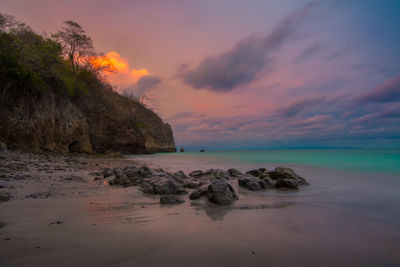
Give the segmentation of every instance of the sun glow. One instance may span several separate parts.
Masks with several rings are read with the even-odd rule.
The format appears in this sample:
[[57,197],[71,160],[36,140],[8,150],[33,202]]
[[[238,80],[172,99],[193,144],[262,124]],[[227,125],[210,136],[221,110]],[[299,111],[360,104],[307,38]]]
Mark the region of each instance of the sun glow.
[[149,71],[146,69],[137,69],[131,68],[126,58],[121,57],[121,55],[115,51],[107,52],[104,56],[98,56],[89,63],[95,68],[103,70],[104,74],[112,85],[123,86],[129,84],[136,83],[141,77],[149,75]]

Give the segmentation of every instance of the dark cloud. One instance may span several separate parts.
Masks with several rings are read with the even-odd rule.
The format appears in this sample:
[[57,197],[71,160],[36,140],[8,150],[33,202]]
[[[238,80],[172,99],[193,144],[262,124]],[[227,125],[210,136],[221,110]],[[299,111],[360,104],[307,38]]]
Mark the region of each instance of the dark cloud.
[[363,102],[374,102],[379,103],[392,102],[400,100],[400,74],[396,76],[391,78],[386,81],[381,85],[366,93],[357,98],[358,101]]
[[126,95],[140,97],[147,91],[150,90],[156,86],[161,82],[160,78],[156,76],[142,76],[136,83],[129,87],[123,90],[123,94]]
[[240,85],[247,84],[254,80],[256,75],[265,67],[271,63],[270,53],[292,37],[301,23],[307,16],[314,5],[313,3],[307,5],[297,12],[283,20],[271,33],[265,36],[251,36],[241,41],[234,46],[232,50],[215,56],[211,56],[201,61],[199,65],[192,70],[186,65],[181,65],[178,71],[178,76],[182,79],[184,83],[191,86],[196,89],[206,89],[218,92],[226,92],[231,90]]
[[381,110],[361,116],[361,117],[354,119],[355,122],[360,123],[368,122],[376,120],[400,118],[400,104],[396,103],[390,106],[386,107],[385,107]]
[[296,115],[300,113],[306,109],[311,107],[320,102],[323,101],[323,98],[316,98],[314,99],[299,99],[294,101],[285,107],[282,108],[278,110],[278,112],[281,116],[286,118],[295,116]]
[[323,47],[323,45],[319,43],[314,43],[313,45],[303,50],[303,51],[297,58],[296,56],[295,62],[300,62],[305,60],[311,57],[321,51]]

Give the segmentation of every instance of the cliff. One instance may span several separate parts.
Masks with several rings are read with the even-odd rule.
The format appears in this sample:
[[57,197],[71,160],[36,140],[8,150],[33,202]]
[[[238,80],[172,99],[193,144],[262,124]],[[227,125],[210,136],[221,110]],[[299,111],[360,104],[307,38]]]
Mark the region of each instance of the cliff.
[[36,34],[26,24],[15,21],[13,17],[0,13],[0,144],[5,143],[8,148],[33,151],[93,153],[115,152],[132,153],[176,152],[171,126],[163,122],[155,113],[137,101],[115,93],[102,76],[102,70],[113,65],[105,67],[96,63],[97,53],[94,49],[92,42],[80,25],[72,21],[66,21],[64,27],[50,38]]
[[0,100],[0,141],[6,144],[8,148],[35,151],[43,151],[67,153],[71,152],[96,153],[103,153],[109,151],[127,153],[176,152],[171,126],[163,122],[155,113],[136,101],[120,95],[99,84],[94,88],[89,88],[89,92],[71,97],[53,90],[37,91],[24,94],[23,90],[7,91],[3,85]]

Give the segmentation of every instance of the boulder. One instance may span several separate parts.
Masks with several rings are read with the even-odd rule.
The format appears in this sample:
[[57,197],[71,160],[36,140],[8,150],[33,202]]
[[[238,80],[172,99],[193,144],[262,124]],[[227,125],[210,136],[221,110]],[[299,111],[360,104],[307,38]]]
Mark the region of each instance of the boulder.
[[188,188],[193,189],[198,188],[200,186],[200,182],[196,181],[192,179],[193,180],[190,180],[186,181],[183,185],[184,188]]
[[238,177],[242,175],[242,173],[236,169],[232,168],[230,169],[227,170],[227,171],[229,174],[230,175],[234,177]]
[[254,170],[247,171],[246,173],[247,175],[251,175],[255,177],[257,177],[264,172],[258,169],[254,169]]
[[271,179],[275,180],[282,179],[290,179],[295,180],[297,184],[304,184],[302,185],[308,184],[306,180],[302,177],[296,173],[295,173],[293,169],[284,167],[276,167],[273,171],[269,171],[268,173]]
[[5,201],[3,202],[10,200],[11,196],[8,192],[0,192],[0,202],[1,202]]
[[169,180],[164,180],[158,183],[154,184],[154,190],[155,194],[179,194],[187,192],[179,185],[179,184],[172,180],[171,180],[167,179]]
[[206,171],[205,172],[204,174],[210,178],[216,178],[218,180],[224,179],[228,179],[230,178],[230,174],[227,172],[223,170],[219,169],[210,169]]
[[265,189],[271,189],[275,188],[275,182],[271,179],[269,177],[265,177],[267,178],[260,179],[259,183],[262,188]]
[[123,175],[123,169],[118,167],[119,168],[114,168],[113,171],[114,173],[117,178]]
[[163,204],[180,204],[185,202],[184,200],[174,195],[165,195],[160,197],[160,203]]
[[292,179],[286,179],[280,178],[276,180],[276,182],[275,187],[279,189],[292,189],[297,190],[298,188],[298,184]]
[[189,177],[190,176],[194,178],[199,178],[204,175],[203,171],[199,170],[195,170],[197,171],[191,171],[193,172],[189,173]]
[[207,194],[208,189],[208,185],[206,185],[194,190],[193,191],[189,196],[190,199],[193,200],[198,199],[203,196],[206,196]]
[[208,188],[207,196],[209,201],[215,204],[220,205],[228,205],[232,203],[236,200],[238,199],[238,197],[232,186],[229,183],[221,181],[216,181],[209,185]]
[[176,177],[183,178],[184,179],[188,178],[183,171],[178,171],[174,173],[173,176]]
[[159,180],[151,180],[141,183],[142,191],[142,192],[150,194],[160,194],[164,195],[173,194],[178,194],[187,193],[187,191],[179,184],[171,179],[163,179]]
[[243,177],[238,179],[238,182],[239,186],[244,187],[250,190],[254,191],[258,191],[262,189],[263,188],[260,183],[264,183],[259,179],[260,178],[248,176],[250,177]]

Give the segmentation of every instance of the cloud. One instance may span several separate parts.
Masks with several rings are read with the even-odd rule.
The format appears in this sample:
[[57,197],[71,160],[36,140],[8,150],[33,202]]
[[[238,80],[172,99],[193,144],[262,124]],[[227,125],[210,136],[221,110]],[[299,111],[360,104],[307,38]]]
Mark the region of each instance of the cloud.
[[386,107],[384,107],[383,110],[375,111],[377,112],[367,114],[352,120],[357,123],[362,123],[369,122],[374,120],[399,118],[400,116],[400,105],[396,104]]
[[316,98],[312,99],[301,99],[295,100],[291,103],[285,107],[282,108],[278,110],[278,112],[281,116],[285,118],[292,117],[300,113],[304,110],[324,100],[322,99],[324,98]]
[[96,64],[111,66],[111,69],[116,72],[108,72],[104,73],[108,81],[113,85],[119,88],[124,88],[133,84],[139,81],[143,77],[149,75],[148,69],[139,69],[131,68],[126,58],[121,57],[121,55],[115,51],[112,51],[105,54],[107,55],[98,57]]
[[398,74],[398,75],[388,79],[382,84],[372,90],[371,91],[364,94],[357,98],[360,102],[374,102],[379,103],[392,102],[400,100],[400,74]]
[[161,79],[159,77],[155,76],[143,76],[134,84],[127,88],[123,89],[123,94],[126,95],[139,97],[143,96],[145,92],[150,90],[157,86],[157,85],[161,83]]
[[308,4],[300,10],[282,21],[270,34],[263,36],[259,36],[253,35],[241,41],[234,46],[232,50],[223,53],[215,56],[210,56],[201,61],[197,67],[190,69],[187,64],[181,65],[178,71],[178,76],[186,84],[191,86],[196,89],[205,89],[217,92],[227,92],[232,90],[238,86],[250,83],[254,80],[257,74],[269,64],[271,64],[271,52],[278,48],[295,34],[296,30],[301,23],[308,15],[314,4]]
[[319,52],[323,49],[323,45],[319,43],[314,43],[313,45],[303,50],[301,54],[295,59],[295,63],[296,61],[297,63],[305,60],[311,57]]

